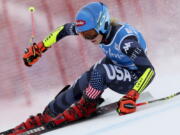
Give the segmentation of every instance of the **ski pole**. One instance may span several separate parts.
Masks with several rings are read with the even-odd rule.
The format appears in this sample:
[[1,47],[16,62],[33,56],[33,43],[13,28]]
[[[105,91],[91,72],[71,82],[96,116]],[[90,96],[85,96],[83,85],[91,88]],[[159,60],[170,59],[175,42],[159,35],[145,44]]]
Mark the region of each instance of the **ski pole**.
[[34,16],[35,8],[31,6],[31,7],[28,8],[29,12],[30,10],[31,16],[31,22],[32,28],[31,26],[32,29],[31,34],[31,38],[29,42],[31,43],[29,44],[34,44],[35,42],[34,43],[35,33],[35,21]]
[[[35,8],[32,6],[31,6],[27,9],[30,11],[31,19],[31,37],[29,41],[30,46],[31,45],[35,45],[36,44],[34,40],[35,36],[35,21],[34,16]],[[24,51],[24,53],[27,53],[28,51],[27,47]],[[34,55],[35,55],[35,54],[34,53]]]
[[152,103],[156,102],[161,101],[167,100],[179,95],[180,95],[180,92],[177,92],[177,93],[170,95],[166,97],[161,98],[153,100],[142,102],[141,103],[137,103],[136,106],[139,106]]

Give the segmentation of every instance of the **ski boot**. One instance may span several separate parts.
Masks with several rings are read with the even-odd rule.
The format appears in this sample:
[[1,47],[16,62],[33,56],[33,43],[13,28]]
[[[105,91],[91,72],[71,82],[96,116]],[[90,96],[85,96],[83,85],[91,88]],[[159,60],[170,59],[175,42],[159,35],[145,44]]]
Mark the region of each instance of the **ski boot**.
[[45,110],[43,113],[40,113],[35,116],[31,116],[24,122],[14,128],[9,130],[4,133],[7,135],[14,135],[21,134],[25,132],[40,126],[43,125],[44,125],[50,122],[50,121],[54,121],[56,117],[53,113],[52,114],[50,110],[47,106]]
[[99,98],[95,100],[90,100],[86,98],[82,97],[81,99],[70,107],[66,109],[63,113],[61,113],[57,116],[55,120],[50,122],[52,124],[53,122],[53,125],[57,125],[57,126],[63,123],[67,123],[78,120],[83,118],[92,116],[96,111],[98,106],[105,100],[103,98]]
[[[6,133],[4,134],[9,135],[15,135],[23,133],[32,129],[38,127],[42,125],[45,125],[51,121],[54,121],[57,115],[58,114],[55,114],[50,110],[48,106],[47,106],[44,111],[43,113],[40,113],[35,116],[31,116],[24,122],[14,128],[4,132]],[[65,91],[66,90],[71,86],[69,85],[65,86],[58,94],[58,95]]]

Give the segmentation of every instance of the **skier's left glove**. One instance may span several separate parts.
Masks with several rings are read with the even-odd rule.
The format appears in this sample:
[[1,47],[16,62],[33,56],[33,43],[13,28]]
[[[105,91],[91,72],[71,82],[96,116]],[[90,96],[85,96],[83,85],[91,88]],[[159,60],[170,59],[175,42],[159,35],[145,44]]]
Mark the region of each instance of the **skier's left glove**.
[[38,61],[42,54],[42,53],[46,51],[48,49],[44,46],[43,42],[39,42],[38,44],[35,43],[28,48],[26,48],[23,56],[23,60],[25,65],[27,66],[31,66]]
[[139,97],[139,93],[138,92],[134,90],[130,90],[126,95],[122,97],[118,103],[117,113],[118,111],[119,115],[122,115],[135,112],[136,110],[136,101]]

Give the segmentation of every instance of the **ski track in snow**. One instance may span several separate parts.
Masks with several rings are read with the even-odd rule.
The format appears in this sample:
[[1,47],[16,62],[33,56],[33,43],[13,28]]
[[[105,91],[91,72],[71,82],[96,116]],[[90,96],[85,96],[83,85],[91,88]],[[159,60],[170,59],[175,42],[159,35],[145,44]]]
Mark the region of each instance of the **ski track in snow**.
[[[79,131],[80,129],[81,134],[85,135],[118,135],[116,134],[123,135],[130,135],[134,134],[141,135],[147,134],[145,135],[152,135],[152,132],[154,135],[159,134],[168,135],[173,133],[173,135],[179,135],[178,128],[180,118],[178,116],[180,112],[180,97],[174,97],[174,99],[170,99],[169,101],[165,101],[151,104],[139,107],[138,111],[135,113],[124,116],[118,116],[115,112],[113,113],[108,114],[104,116],[101,116],[96,119],[89,121],[84,122],[77,125],[73,125],[69,127],[62,128],[55,131],[50,132],[44,135],[51,135],[64,134],[68,135],[72,134],[72,131]],[[79,132],[73,132],[74,135],[76,135],[80,134]],[[95,128],[94,126],[95,123]]]
[[[144,125],[145,124],[147,123],[145,119],[148,118],[152,118],[156,116],[160,116],[163,112],[164,113],[170,112],[176,110],[180,108],[180,101],[176,102],[172,104],[170,104],[164,107],[160,107],[156,108],[157,109],[146,113],[144,113],[141,115],[133,117],[133,116],[126,119],[128,120],[121,122],[122,121],[118,122],[113,123],[115,124],[109,125],[104,127],[89,133],[86,134],[89,135],[97,135],[104,134],[104,135],[108,133],[106,132],[110,132],[114,130],[119,130],[120,134],[121,132],[121,128],[122,128],[136,122],[137,124],[140,121],[144,121]],[[162,135],[168,134],[164,132],[168,131],[163,129],[164,130],[162,134],[164,134]],[[163,124],[161,125],[160,125],[155,124],[153,125],[161,126],[162,128]],[[127,133],[129,134],[133,133],[132,131],[131,133]],[[129,129],[131,129],[130,126]],[[136,133],[138,134],[137,131]],[[147,132],[146,135],[148,134]],[[154,122],[156,122],[155,120]]]

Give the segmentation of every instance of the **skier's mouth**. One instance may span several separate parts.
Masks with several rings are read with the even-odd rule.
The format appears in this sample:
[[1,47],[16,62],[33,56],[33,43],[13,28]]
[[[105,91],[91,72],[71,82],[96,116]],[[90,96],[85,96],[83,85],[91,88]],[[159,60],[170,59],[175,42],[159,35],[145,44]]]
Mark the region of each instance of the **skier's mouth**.
[[91,40],[92,43],[97,44],[97,40]]

